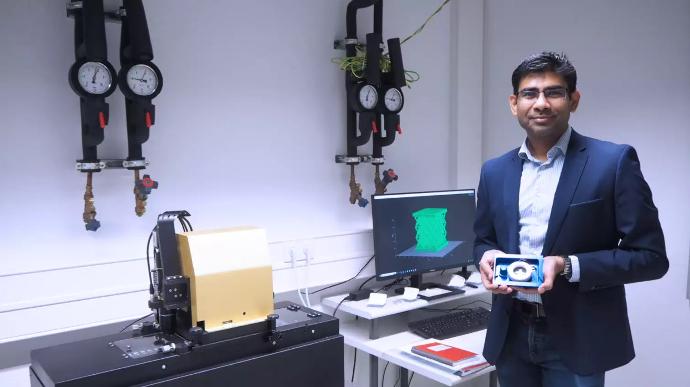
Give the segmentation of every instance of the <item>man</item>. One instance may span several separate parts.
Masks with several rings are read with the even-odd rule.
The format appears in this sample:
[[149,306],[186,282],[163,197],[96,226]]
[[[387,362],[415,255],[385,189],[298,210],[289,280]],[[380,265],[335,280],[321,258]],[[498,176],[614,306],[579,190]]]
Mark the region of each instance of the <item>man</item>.
[[[546,52],[526,58],[512,74],[513,95],[509,96],[510,109],[528,136],[522,146],[483,164],[478,192],[474,255],[485,287],[494,294],[484,351],[487,360],[495,364],[501,387],[576,386],[600,387],[604,385],[604,372],[627,363],[635,356],[627,313],[624,284],[661,278],[668,269],[664,239],[650,190],[641,173],[637,155],[633,147],[601,141],[578,134],[569,125],[570,114],[576,111],[580,98],[576,85],[576,71],[565,55]],[[535,254],[544,256],[544,282],[537,290],[493,284],[494,257],[501,253]]]

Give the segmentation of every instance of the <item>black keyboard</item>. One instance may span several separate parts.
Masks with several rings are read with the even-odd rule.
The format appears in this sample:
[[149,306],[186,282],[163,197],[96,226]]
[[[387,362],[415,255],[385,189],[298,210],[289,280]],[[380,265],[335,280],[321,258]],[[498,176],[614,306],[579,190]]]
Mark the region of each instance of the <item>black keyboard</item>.
[[425,338],[430,338],[443,339],[461,335],[481,330],[487,327],[490,310],[478,307],[473,308],[468,308],[418,321],[410,322],[408,326],[412,332]]

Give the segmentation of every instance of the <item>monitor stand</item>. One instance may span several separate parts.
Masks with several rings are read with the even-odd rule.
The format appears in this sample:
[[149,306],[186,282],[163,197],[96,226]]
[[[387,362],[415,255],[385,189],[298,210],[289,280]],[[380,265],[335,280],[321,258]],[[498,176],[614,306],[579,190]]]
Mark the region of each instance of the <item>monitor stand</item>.
[[456,274],[463,277],[463,278],[468,279],[470,275],[470,273],[467,269],[467,266],[462,266],[461,270],[460,270],[453,274]]
[[[431,300],[449,296],[466,293],[463,289],[451,287],[443,284],[431,283],[423,283],[422,278],[422,274],[415,274],[410,277],[410,286],[420,290],[418,297],[427,300]],[[431,294],[425,294],[422,291],[429,289],[438,289],[438,292],[426,292]],[[396,293],[401,293],[405,290],[401,288],[402,289],[396,289]]]

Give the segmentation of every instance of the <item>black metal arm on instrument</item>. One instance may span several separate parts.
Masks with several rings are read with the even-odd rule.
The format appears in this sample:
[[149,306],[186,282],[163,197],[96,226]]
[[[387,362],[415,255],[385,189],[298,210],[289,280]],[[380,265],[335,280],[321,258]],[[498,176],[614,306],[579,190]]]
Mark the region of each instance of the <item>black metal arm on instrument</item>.
[[187,211],[167,211],[158,216],[156,231],[155,265],[159,273],[157,287],[155,291],[157,298],[152,297],[149,305],[152,309],[156,309],[157,320],[163,332],[170,333],[175,332],[175,326],[177,310],[188,308],[190,304],[189,287],[189,278],[183,275],[180,257],[177,246],[177,240],[174,221],[181,217],[191,216]]

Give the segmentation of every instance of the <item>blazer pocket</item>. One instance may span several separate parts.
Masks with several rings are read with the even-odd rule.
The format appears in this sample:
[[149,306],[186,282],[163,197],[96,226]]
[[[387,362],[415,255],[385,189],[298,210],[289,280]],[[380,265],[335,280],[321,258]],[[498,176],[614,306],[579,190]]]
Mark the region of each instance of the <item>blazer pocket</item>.
[[598,198],[594,199],[581,202],[575,203],[570,204],[569,207],[572,208],[579,208],[586,207],[591,205],[594,206],[602,202],[604,200],[601,198]]

